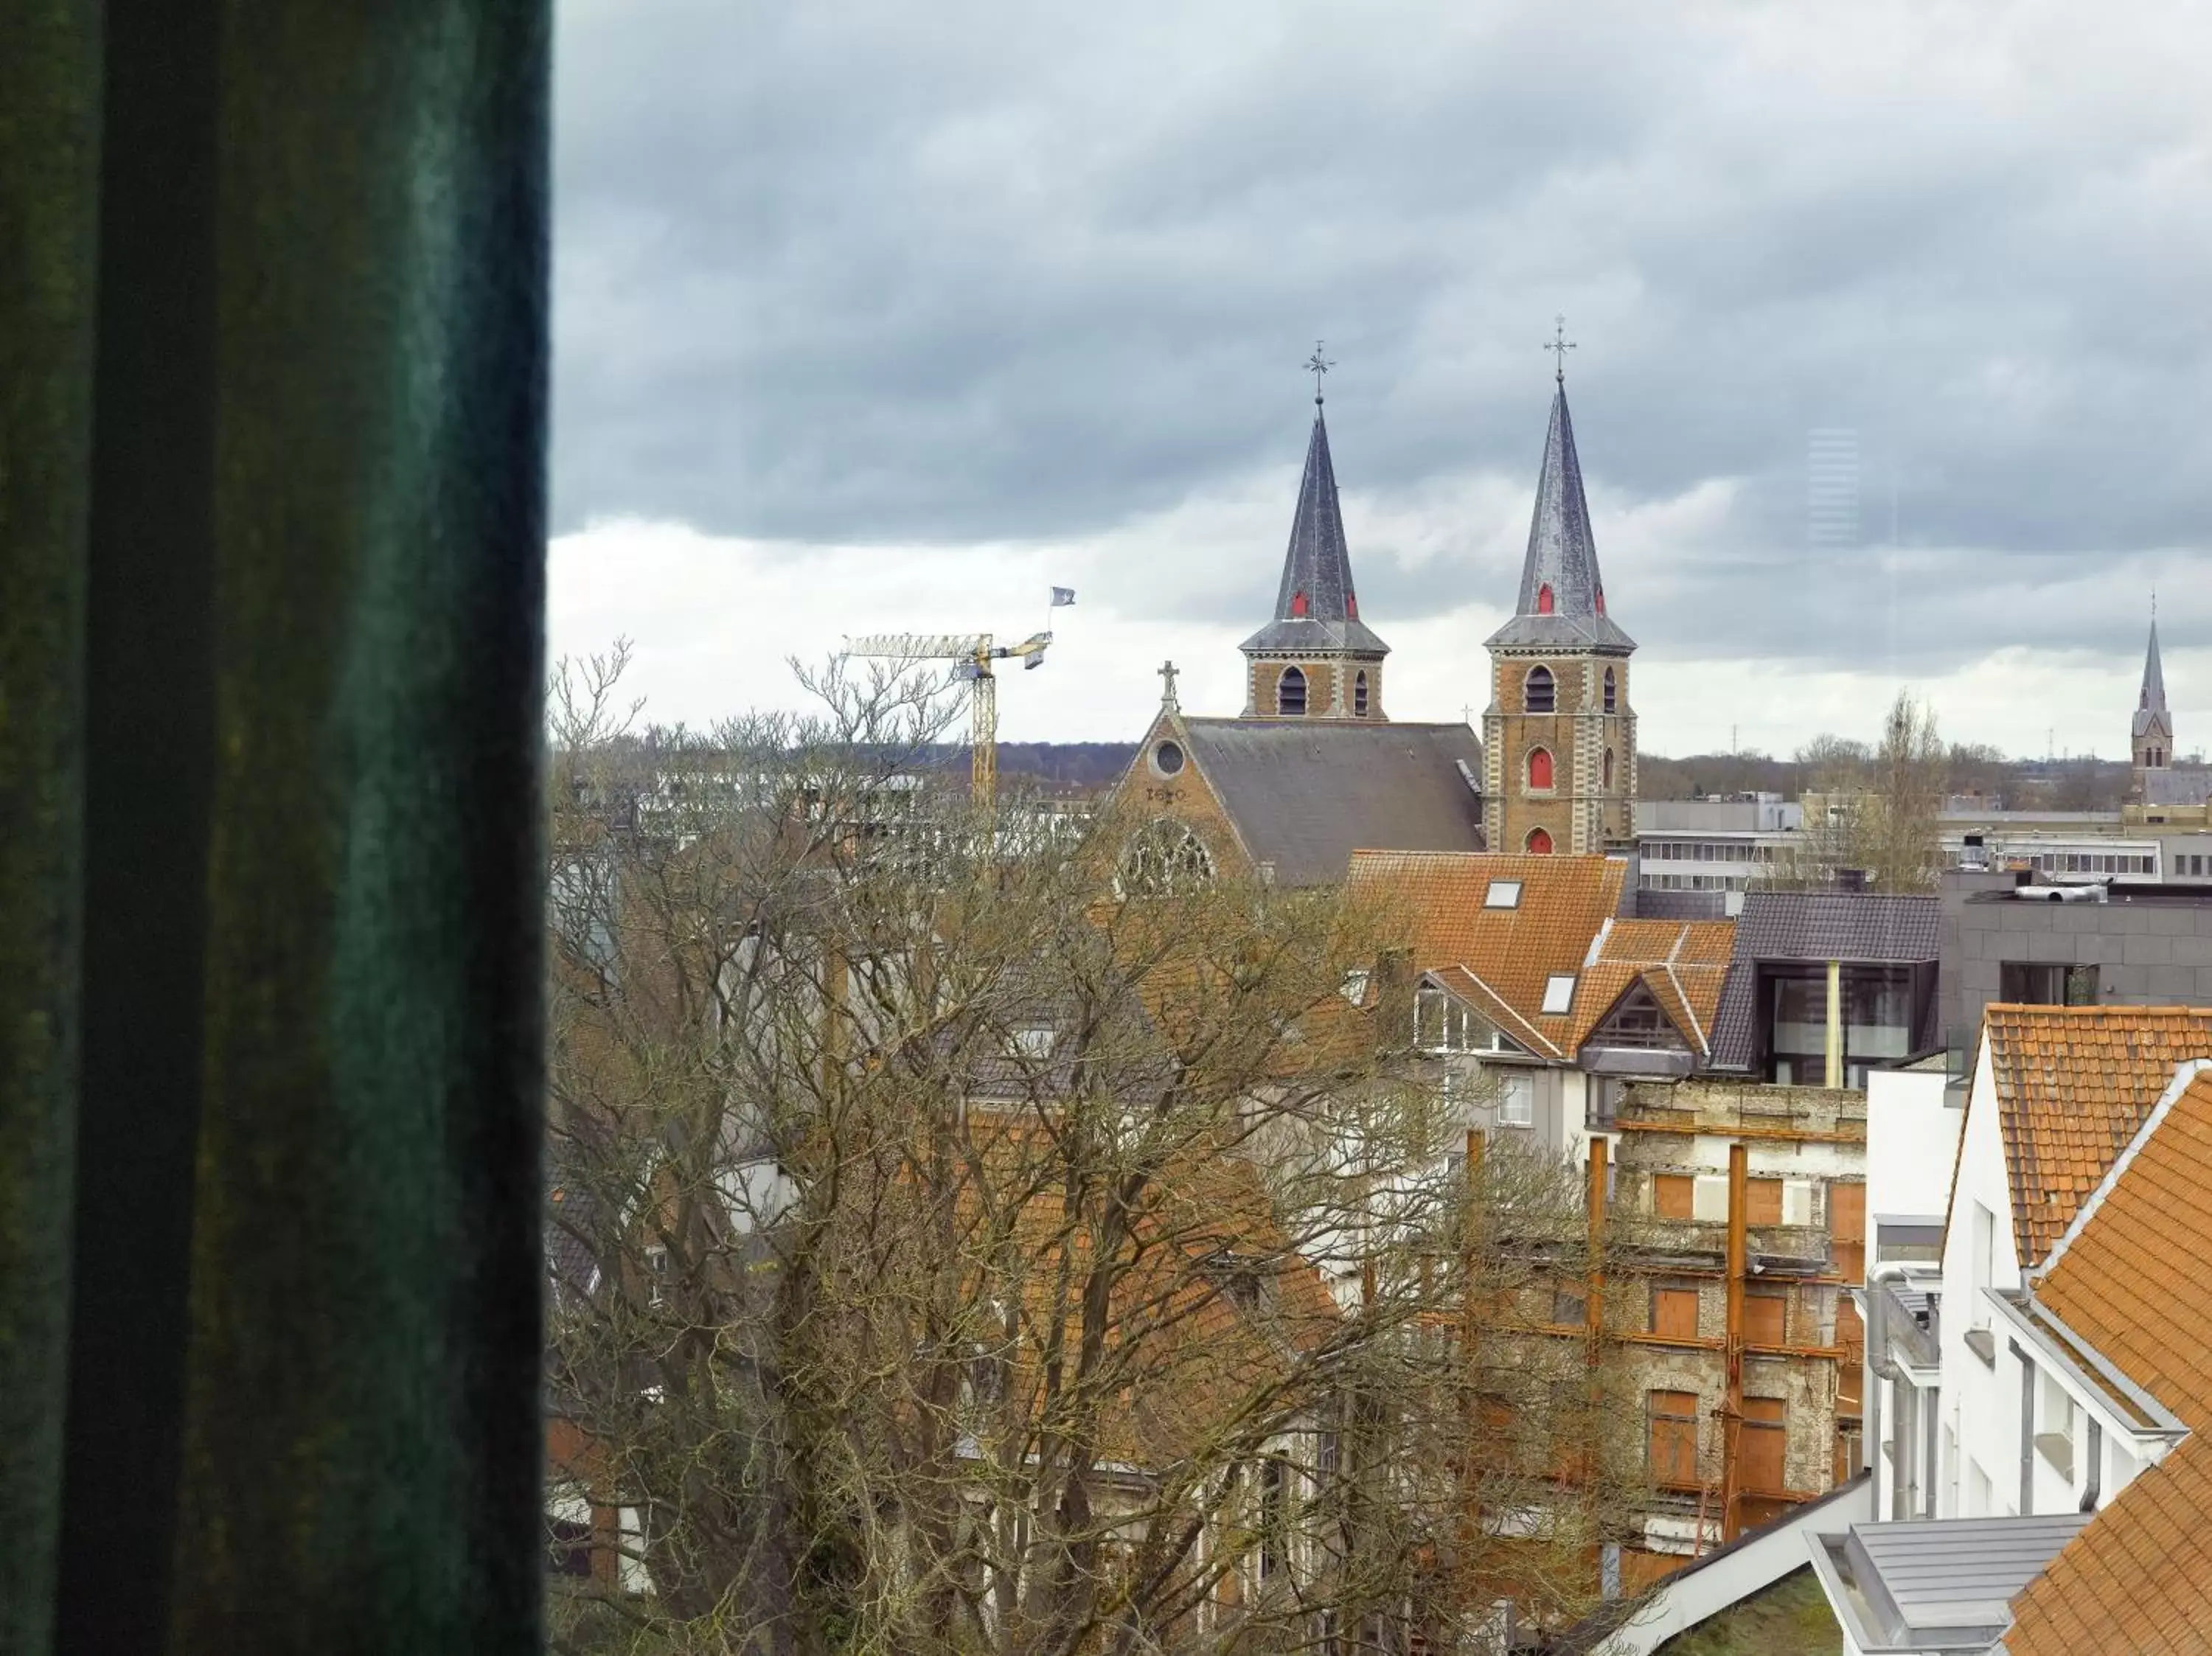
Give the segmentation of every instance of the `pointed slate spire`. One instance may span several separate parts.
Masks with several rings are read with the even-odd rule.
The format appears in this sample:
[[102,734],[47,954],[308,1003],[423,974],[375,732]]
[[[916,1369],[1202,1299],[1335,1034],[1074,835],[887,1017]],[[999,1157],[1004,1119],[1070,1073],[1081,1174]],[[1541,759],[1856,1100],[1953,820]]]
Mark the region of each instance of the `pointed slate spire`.
[[1325,422],[1317,405],[1273,621],[1242,645],[1243,651],[1289,651],[1307,653],[1345,652],[1375,658],[1388,652],[1388,646],[1359,620]]
[[1601,647],[1623,652],[1635,649],[1634,641],[1608,617],[1563,381],[1556,386],[1515,617],[1490,639],[1489,644],[1558,647]]
[[2139,738],[2155,728],[2170,735],[2171,724],[2163,683],[2162,667],[2154,616],[2151,624],[2138,707],[2133,719],[2133,734]]

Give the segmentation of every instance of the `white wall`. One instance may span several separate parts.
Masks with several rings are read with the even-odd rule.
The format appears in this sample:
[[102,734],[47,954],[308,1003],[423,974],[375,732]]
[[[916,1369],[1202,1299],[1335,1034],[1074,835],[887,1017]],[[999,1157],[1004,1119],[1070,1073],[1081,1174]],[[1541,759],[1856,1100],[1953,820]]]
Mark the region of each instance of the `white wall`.
[[[1943,1252],[1941,1324],[1942,1410],[1944,1425],[1957,1435],[1957,1464],[1938,1471],[1938,1516],[1985,1515],[1971,1513],[1969,1465],[1977,1464],[1989,1479],[1992,1514],[2017,1512],[2019,1488],[2019,1366],[2006,1349],[2006,1335],[1979,1289],[1984,1285],[2009,1289],[2020,1285],[2005,1161],[1984,1033],[1980,1040],[1968,1101]],[[1986,1284],[1975,1282],[1975,1216],[1978,1204],[1995,1216]],[[1966,1331],[1975,1326],[1993,1327],[1997,1348],[1993,1369],[1966,1345]]]
[[1964,1109],[1945,1107],[1946,1077],[1941,1071],[1873,1071],[1868,1076],[1867,1210],[1871,1250],[1873,1221],[1878,1215],[1943,1215],[1947,1207]]

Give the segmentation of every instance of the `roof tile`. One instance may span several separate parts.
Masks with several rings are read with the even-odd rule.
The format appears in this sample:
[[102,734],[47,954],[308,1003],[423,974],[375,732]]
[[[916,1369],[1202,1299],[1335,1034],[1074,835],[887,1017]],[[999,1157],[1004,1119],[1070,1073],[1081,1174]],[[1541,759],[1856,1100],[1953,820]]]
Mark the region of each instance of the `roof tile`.
[[2040,1264],[2136,1132],[2185,1059],[2212,1056],[2212,1011],[2184,1008],[1997,1006],[1987,1008],[1984,1025],[2014,1208],[2016,1247],[2024,1266]]
[[[2212,1501],[2212,1302],[2185,1262],[2212,1258],[2212,1167],[2203,1153],[2212,1131],[2212,1074],[2203,1074],[2184,1089],[2154,1130],[2139,1131],[2150,1106],[2136,1114],[2120,1146],[2139,1140],[2133,1157],[2109,1180],[2090,1216],[2056,1258],[2035,1290],[2039,1300],[2184,1420],[2192,1435],[2125,1488],[2014,1600],[2015,1623],[2005,1643],[2012,1656],[2071,1656],[2081,1650],[2124,1648],[2144,1656],[2212,1651],[2212,1559],[2202,1524]],[[2094,1037],[2128,1052],[2128,1065],[2148,1070],[2160,1057],[2159,1030],[2182,1046],[2201,1040],[2212,1013],[2154,1010],[2131,1042],[2100,1030]],[[2094,1121],[2108,1124],[2124,1118],[2144,1083],[2107,1073],[2099,1089],[2087,1065],[2068,1068]],[[2094,1022],[2124,1009],[2085,1009],[2075,1014],[2077,1044],[2087,1044]],[[1991,1008],[2012,1026],[2030,1009]],[[2035,1051],[2057,1050],[2045,1028]],[[2006,1040],[2021,1051],[2022,1033],[2015,1028]]]

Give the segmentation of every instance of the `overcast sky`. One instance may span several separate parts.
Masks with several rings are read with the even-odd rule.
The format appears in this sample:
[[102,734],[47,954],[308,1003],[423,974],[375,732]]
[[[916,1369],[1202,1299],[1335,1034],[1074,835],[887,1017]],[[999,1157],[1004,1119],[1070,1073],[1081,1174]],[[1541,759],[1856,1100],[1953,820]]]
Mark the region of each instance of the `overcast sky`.
[[[1418,3],[1261,4],[562,0],[558,52],[552,650],[580,653],[629,634],[652,715],[690,721],[794,699],[784,658],[824,656],[845,633],[927,627],[1021,635],[1044,623],[1048,585],[1078,588],[1044,670],[1009,681],[1000,700],[1008,739],[1135,739],[1158,701],[1158,663],[1177,661],[1189,712],[1241,711],[1239,641],[1270,613],[1312,410],[1300,361],[1325,336],[1330,431],[1363,616],[1391,646],[1386,700],[1396,718],[1455,719],[1486,701],[1481,644],[1513,602],[1547,411],[1553,314],[1566,313],[1568,383],[1612,616],[1639,640],[1634,697],[1646,751],[1788,750],[1821,729],[1868,734],[1900,682],[1929,695],[1953,738],[2123,754],[2154,585],[2179,747],[2212,743],[2212,11],[2197,3]],[[1856,474],[1810,464],[1814,433],[1856,441]],[[1814,484],[1844,491],[1841,517],[1811,511]]]

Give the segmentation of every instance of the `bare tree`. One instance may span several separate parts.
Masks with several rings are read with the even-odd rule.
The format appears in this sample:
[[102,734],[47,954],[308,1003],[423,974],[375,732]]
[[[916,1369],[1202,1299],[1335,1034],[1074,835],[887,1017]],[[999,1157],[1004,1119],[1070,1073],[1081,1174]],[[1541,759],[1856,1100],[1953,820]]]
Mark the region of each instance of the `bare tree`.
[[1799,750],[1798,761],[1808,780],[1802,798],[1805,816],[1802,840],[1761,883],[1784,888],[1818,888],[1833,884],[1839,870],[1858,870],[1872,890],[1906,893],[1934,890],[1942,870],[1938,828],[1952,756],[1941,742],[1934,711],[1902,688],[1885,717],[1881,740],[1873,745],[1825,734]]
[[1500,1597],[1563,1625],[1594,1607],[1590,1547],[1617,1536],[1644,1485],[1640,1449],[1602,1354],[1548,1329],[1555,1277],[1589,1268],[1572,1172],[1539,1157],[1468,1156],[1461,1114],[1410,1061],[1411,996],[1389,949],[1394,919],[1331,894],[1273,891],[1159,863],[1148,882],[1112,879],[1140,824],[1099,821],[1082,834],[1016,796],[984,817],[915,773],[953,713],[941,686],[908,671],[811,674],[820,717],[739,720],[705,736],[635,730],[617,652],[556,679],[555,709],[553,1394],[565,1433],[555,1482],[593,1517],[578,1583],[556,1600],[563,1648],[672,1652],[1123,1652],[1474,1647]]

